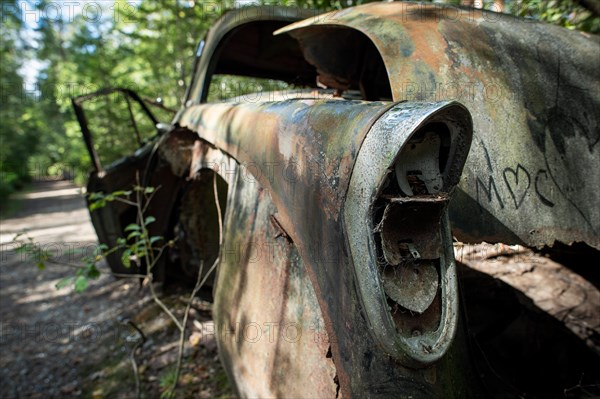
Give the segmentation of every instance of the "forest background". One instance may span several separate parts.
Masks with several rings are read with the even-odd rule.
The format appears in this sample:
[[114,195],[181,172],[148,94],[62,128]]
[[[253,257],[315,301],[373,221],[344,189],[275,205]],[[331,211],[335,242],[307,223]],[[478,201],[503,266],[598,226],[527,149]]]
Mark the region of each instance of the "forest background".
[[[99,0],[95,1],[1,0],[0,86],[0,202],[4,203],[9,194],[22,188],[33,179],[51,176],[72,179],[82,184],[91,166],[70,102],[71,97],[90,93],[105,87],[123,87],[132,89],[145,98],[160,102],[165,108],[178,109],[189,82],[197,46],[210,26],[227,10],[257,4],[295,6],[326,11],[369,2],[364,0],[263,0],[259,2],[222,0]],[[478,7],[543,21],[596,34],[600,33],[599,0],[541,1],[537,0],[451,1],[444,2]],[[233,78],[219,80],[221,92],[240,94],[240,82]],[[110,115],[105,116],[105,131],[109,132]],[[262,82],[263,90],[278,82]],[[170,118],[165,112],[163,118]]]

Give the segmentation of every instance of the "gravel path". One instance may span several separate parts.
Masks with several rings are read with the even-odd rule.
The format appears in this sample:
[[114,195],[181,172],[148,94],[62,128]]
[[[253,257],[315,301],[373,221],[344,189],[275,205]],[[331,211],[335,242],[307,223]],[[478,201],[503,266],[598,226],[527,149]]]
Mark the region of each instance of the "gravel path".
[[[69,287],[58,290],[54,287],[59,280],[74,273],[73,268],[50,265],[41,272],[25,254],[15,253],[14,235],[25,232],[40,248],[51,251],[56,258],[75,264],[79,258],[71,253],[73,249],[88,253],[95,248],[96,238],[80,189],[67,182],[39,182],[34,184],[31,191],[19,196],[19,209],[11,218],[0,221],[0,319],[0,398],[56,398],[63,397],[124,398],[135,397],[135,381],[129,357],[133,346],[141,336],[131,327],[130,321],[143,331],[147,340],[136,354],[142,386],[142,397],[160,397],[162,379],[166,381],[176,354],[177,331],[153,303],[146,290],[141,288],[137,280],[118,280],[107,274],[92,282],[84,293],[77,294]],[[214,342],[198,340],[196,332],[194,345],[188,345],[179,397],[229,397],[230,391],[218,360]],[[210,306],[200,303],[190,316],[190,332],[195,324],[210,322]],[[180,314],[183,307],[179,299],[185,292],[169,292],[164,299]],[[102,270],[107,271],[107,265],[101,265]]]

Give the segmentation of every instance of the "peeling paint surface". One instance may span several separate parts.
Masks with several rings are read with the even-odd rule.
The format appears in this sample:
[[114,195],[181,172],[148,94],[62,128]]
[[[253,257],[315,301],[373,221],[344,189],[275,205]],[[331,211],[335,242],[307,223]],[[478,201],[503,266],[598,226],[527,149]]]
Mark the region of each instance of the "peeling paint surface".
[[464,241],[485,241],[525,244],[531,246],[553,245],[555,240],[565,242],[583,241],[600,249],[600,194],[597,189],[600,170],[600,68],[600,39],[596,36],[569,30],[559,27],[491,12],[434,4],[393,2],[368,4],[307,19],[282,29],[278,33],[288,33],[297,38],[310,37],[325,41],[334,40],[336,29],[352,28],[365,34],[378,49],[386,66],[394,101],[423,101],[458,100],[469,109],[473,118],[475,139],[458,193],[450,207],[454,235]]
[[[455,339],[456,291],[451,251],[446,256],[448,269],[442,268],[442,284],[431,303],[419,305],[427,308],[419,322],[405,317],[395,321],[389,316],[387,327],[373,322],[371,314],[388,312],[387,305],[364,294],[371,290],[355,289],[367,283],[382,285],[377,274],[357,281],[357,270],[364,269],[364,258],[354,252],[354,236],[347,236],[345,221],[353,211],[345,210],[351,181],[356,172],[356,159],[373,127],[394,108],[397,112],[388,117],[387,151],[372,154],[388,160],[384,167],[372,165],[373,176],[364,175],[367,182],[376,186],[381,183],[381,176],[394,161],[404,142],[428,115],[449,105],[301,99],[271,103],[239,104],[228,103],[195,105],[185,109],[179,121],[182,128],[195,132],[206,148],[192,166],[192,171],[210,166],[229,182],[224,242],[221,251],[216,301],[218,324],[226,336],[219,339],[222,359],[243,396],[278,396],[277,388],[302,389],[295,382],[302,380],[289,372],[282,374],[271,365],[279,364],[312,381],[301,363],[312,364],[321,377],[308,391],[297,391],[300,397],[324,397],[318,391],[328,392],[333,388],[338,397],[382,397],[410,395],[416,398],[476,396],[477,385],[462,347],[466,344],[463,338]],[[230,334],[238,327],[255,321],[264,329],[265,323],[298,323],[304,341],[308,319],[321,325],[319,337],[327,337],[327,346],[305,341],[299,347],[279,338],[278,343],[231,341]],[[427,368],[407,368],[400,348],[391,352],[377,341],[376,334],[385,335],[386,328],[394,330],[394,322],[410,331],[425,327],[434,330],[411,342],[423,342]],[[464,159],[470,143],[467,136],[456,133],[461,129],[469,130],[468,114],[459,105],[452,105],[431,122],[451,121],[458,127],[451,133],[457,149],[449,159]],[[447,191],[457,183],[462,167],[449,160],[442,191]],[[274,257],[256,262],[257,255],[266,252]],[[465,372],[458,376],[447,371],[460,366]],[[450,236],[444,232],[443,245],[451,245]],[[256,333],[258,326],[253,323],[247,332]],[[314,340],[314,332],[310,330],[306,338]],[[446,249],[438,248],[430,253],[443,253]],[[227,162],[213,156],[220,152]],[[437,227],[446,230],[447,221]]]

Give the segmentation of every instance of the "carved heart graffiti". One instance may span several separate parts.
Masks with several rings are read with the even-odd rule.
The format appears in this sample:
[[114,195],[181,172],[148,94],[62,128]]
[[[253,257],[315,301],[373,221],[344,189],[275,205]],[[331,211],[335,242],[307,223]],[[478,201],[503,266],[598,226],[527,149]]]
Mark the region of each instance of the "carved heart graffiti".
[[531,180],[529,172],[520,164],[518,164],[516,170],[509,167],[504,169],[503,173],[503,177],[507,187],[514,202],[516,210],[520,207],[531,184]]

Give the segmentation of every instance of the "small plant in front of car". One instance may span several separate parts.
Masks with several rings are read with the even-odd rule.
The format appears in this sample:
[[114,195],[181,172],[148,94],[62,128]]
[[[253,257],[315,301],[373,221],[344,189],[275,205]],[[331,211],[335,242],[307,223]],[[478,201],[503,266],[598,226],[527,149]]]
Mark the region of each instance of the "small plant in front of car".
[[[218,264],[218,258],[205,275],[203,272],[203,263],[201,263],[196,283],[191,293],[181,320],[165,305],[156,292],[153,282],[154,276],[153,272],[165,250],[175,245],[175,240],[165,241],[164,237],[150,235],[149,226],[156,221],[155,217],[147,214],[149,205],[157,189],[140,186],[139,182],[129,190],[116,191],[111,193],[94,192],[88,195],[90,212],[100,209],[112,202],[119,202],[134,207],[136,211],[136,222],[128,225],[123,229],[124,236],[117,239],[116,245],[111,248],[104,244],[98,245],[91,255],[82,256],[79,262],[66,262],[53,256],[52,252],[39,246],[33,238],[22,234],[15,237],[15,241],[20,244],[16,251],[23,254],[41,270],[46,269],[47,264],[52,264],[70,267],[76,270],[74,275],[65,277],[58,281],[55,288],[60,289],[72,285],[75,292],[83,292],[89,285],[89,280],[98,279],[101,274],[109,274],[119,277],[142,279],[142,286],[148,286],[153,300],[173,322],[180,333],[177,362],[169,377],[161,383],[161,398],[170,398],[174,396],[181,371],[187,321],[193,300]],[[126,268],[144,265],[146,273],[136,274],[122,274],[98,268],[99,263],[114,253],[121,251],[121,262]],[[143,343],[134,347],[130,356],[136,384],[136,396],[141,397],[140,379],[134,352],[141,347]],[[220,223],[221,221],[221,212],[217,198],[216,174],[212,185]],[[222,242],[222,225],[219,224],[219,242]]]
[[[72,285],[75,292],[80,293],[87,289],[90,280],[98,279],[103,272],[96,267],[98,263],[107,256],[119,248],[115,248],[109,251],[108,246],[101,244],[94,249],[92,256],[82,256],[79,263],[74,263],[65,261],[55,256],[52,250],[39,244],[31,237],[24,232],[15,236],[13,241],[19,245],[15,251],[20,254],[26,257],[27,261],[34,263],[39,270],[45,270],[48,264],[51,264],[70,267],[76,269],[74,275],[65,277],[58,281],[55,286],[59,289]],[[80,251],[72,248],[67,255],[70,260],[78,255]]]

